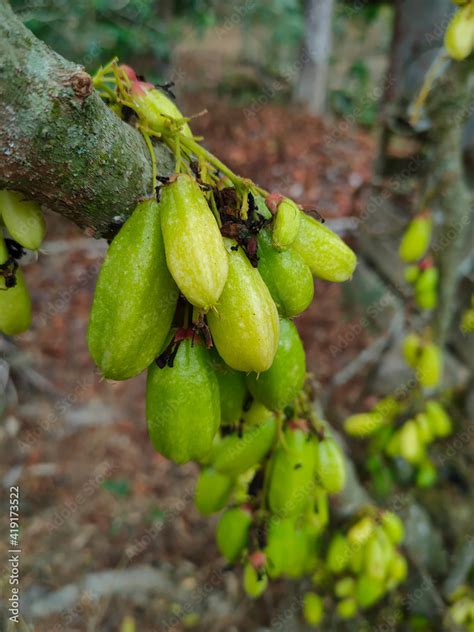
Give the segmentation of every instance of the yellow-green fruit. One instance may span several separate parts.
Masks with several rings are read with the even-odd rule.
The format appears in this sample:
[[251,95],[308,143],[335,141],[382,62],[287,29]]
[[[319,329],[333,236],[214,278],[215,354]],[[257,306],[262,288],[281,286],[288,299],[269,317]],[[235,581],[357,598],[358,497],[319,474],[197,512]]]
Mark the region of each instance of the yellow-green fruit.
[[434,309],[437,304],[437,286],[439,274],[438,269],[432,267],[422,271],[415,285],[415,300],[418,306],[423,309]]
[[243,407],[247,391],[245,384],[244,374],[233,369],[226,365],[217,353],[214,350],[211,354],[212,363],[215,371],[219,386],[221,417],[221,421],[223,425],[231,425],[237,423],[243,415]]
[[306,432],[298,428],[288,428],[285,432],[285,438],[286,446],[280,445],[275,451],[270,463],[267,502],[271,512],[282,517],[290,517],[301,513],[307,501],[308,495],[314,490],[314,483],[313,479],[315,451],[313,438]]
[[35,202],[25,200],[23,194],[12,191],[4,190],[0,190],[0,214],[7,229],[12,238],[24,247],[33,250],[37,250],[40,246],[44,238],[46,227],[44,217],[39,204]]
[[278,206],[276,215],[273,224],[272,239],[274,247],[278,249],[286,249],[293,243],[298,233],[300,224],[301,212],[297,204],[288,198],[284,198]]
[[439,403],[433,400],[429,400],[426,404],[426,415],[432,431],[435,436],[442,438],[449,436],[452,432],[452,422],[445,410]]
[[346,569],[353,553],[351,545],[346,537],[341,533],[336,533],[333,537],[330,543],[326,559],[326,563],[330,571],[335,574],[340,574]]
[[229,271],[226,284],[216,308],[208,313],[207,318],[216,348],[225,362],[234,369],[246,372],[262,372],[269,369],[277,351],[279,340],[279,320],[277,308],[268,290],[257,269],[253,268],[242,249],[232,250],[233,242],[225,240],[229,256]]
[[432,220],[431,215],[424,213],[415,217],[409,224],[403,235],[399,249],[399,255],[401,259],[408,263],[414,262],[420,259],[426,252],[430,244],[432,232]]
[[214,216],[197,182],[189,175],[181,174],[173,181],[161,188],[161,223],[165,248],[167,265],[177,285],[187,300],[197,307],[207,310],[216,304],[222,293],[228,275],[228,260],[221,235]]
[[421,341],[420,337],[416,334],[412,333],[407,335],[403,341],[402,348],[403,356],[406,362],[410,367],[415,368],[418,362],[421,349]]
[[358,577],[356,584],[356,600],[360,607],[367,608],[371,606],[381,598],[384,592],[384,586],[382,582],[365,574],[363,574]]
[[[15,273],[16,283],[14,287],[7,288],[4,277],[0,276],[0,332],[6,335],[17,335],[27,330],[31,324],[32,312],[30,296],[21,270],[17,269]],[[0,263],[5,263],[8,258],[8,252],[0,230]]]
[[343,619],[350,619],[356,616],[358,608],[356,599],[352,598],[348,598],[341,601],[337,604],[336,609],[338,616]]
[[346,419],[344,423],[344,429],[349,435],[357,437],[368,437],[384,426],[387,420],[381,413],[368,412],[366,413],[361,413],[353,415]]
[[460,327],[463,334],[467,334],[473,332],[474,332],[474,309],[471,308],[464,311],[462,318]]
[[434,433],[430,423],[427,415],[423,413],[418,413],[415,420],[417,427],[419,436],[422,442],[426,444],[431,442],[434,437]]
[[220,423],[219,389],[216,377],[209,359],[209,352],[201,345],[187,339],[180,342],[172,367],[168,366],[160,368],[155,364],[150,365],[148,372],[146,399],[146,410],[149,434],[154,447],[160,453],[177,463],[203,459],[211,451],[213,440]]
[[385,577],[387,569],[387,561],[385,552],[377,533],[374,533],[369,539],[364,548],[364,563],[365,573],[370,577],[379,580],[381,583]]
[[249,529],[252,522],[252,516],[250,511],[246,508],[237,507],[228,510],[223,514],[216,528],[216,539],[219,550],[223,556],[231,563],[237,561],[247,546]]
[[474,44],[474,14],[471,6],[465,6],[456,11],[449,24],[445,33],[444,42],[445,47],[449,55],[454,59],[459,61],[468,57],[472,52]]
[[323,605],[323,601],[321,597],[315,593],[309,592],[304,595],[303,600],[303,611],[304,617],[307,623],[311,625],[316,626],[320,623],[323,617],[324,612]]
[[353,525],[349,530],[347,534],[347,538],[350,544],[359,547],[363,545],[367,542],[374,532],[375,526],[373,519],[369,516],[365,516]]
[[212,450],[211,459],[212,465],[217,471],[228,474],[233,476],[237,476],[259,463],[269,451],[273,443],[276,430],[276,423],[274,417],[272,416],[263,421],[259,424],[244,428],[241,434],[237,432],[226,436],[217,443]]
[[314,283],[311,271],[297,252],[291,248],[281,252],[277,251],[272,245],[269,231],[265,229],[259,233],[258,242],[258,269],[274,300],[279,312],[283,317],[290,318],[298,315],[308,307],[314,297]]
[[356,255],[339,236],[322,224],[301,211],[301,219],[298,233],[291,246],[302,258],[309,267],[313,275],[326,280],[336,282],[342,282],[351,278],[357,263]]
[[424,456],[424,445],[420,437],[417,426],[414,420],[407,420],[400,430],[400,456],[410,463],[415,464],[420,463]]
[[230,477],[215,471],[213,468],[209,467],[201,471],[197,480],[195,492],[195,505],[200,513],[207,516],[218,512],[225,507],[232,492],[233,485],[233,481]]
[[418,266],[416,265],[410,265],[405,267],[404,272],[404,278],[407,283],[411,284],[415,284],[420,274],[420,270]]
[[337,597],[342,598],[348,597],[353,595],[355,591],[355,581],[353,577],[347,576],[337,581],[334,587],[334,591]]
[[437,471],[435,467],[431,461],[426,457],[420,464],[417,473],[416,478],[416,482],[417,486],[425,488],[432,486],[436,482],[437,476]]
[[391,457],[395,457],[400,455],[400,429],[399,431],[394,432],[390,438],[385,448],[385,452]]
[[395,553],[389,567],[388,571],[389,575],[389,579],[386,587],[390,590],[394,587],[402,582],[407,578],[408,568],[406,560],[400,553],[396,552]]
[[405,531],[403,523],[397,514],[389,511],[384,511],[382,515],[381,521],[381,525],[387,535],[393,544],[397,545],[403,541],[405,533]]
[[[130,88],[132,102],[140,118],[144,119],[149,127],[151,127],[154,131],[161,132],[170,126],[170,121],[180,119],[184,117],[173,101],[162,92],[158,90],[151,84],[139,81],[133,81]],[[188,124],[184,123],[179,129],[186,137],[193,137]]]
[[315,452],[315,476],[317,481],[328,493],[332,494],[339,493],[344,488],[346,479],[346,471],[344,457],[341,449],[337,443],[331,438],[326,438],[318,442]]
[[167,269],[159,218],[160,210],[156,201],[148,200],[139,204],[111,243],[98,277],[91,312],[88,333],[89,351],[104,377],[117,380],[127,379],[138,374],[151,364],[162,348],[170,328],[178,296],[178,290]]
[[244,422],[247,427],[258,424],[272,416],[273,413],[260,402],[254,399],[249,409],[243,413],[243,417]]
[[257,571],[250,562],[247,562],[244,567],[243,574],[243,586],[246,593],[249,597],[254,598],[260,597],[268,586],[268,576],[262,571]]
[[442,374],[442,354],[440,348],[433,343],[429,343],[422,348],[417,365],[417,377],[420,383],[424,387],[435,387],[440,383]]
[[415,295],[415,301],[417,305],[420,309],[429,310],[433,309],[437,306],[438,298],[436,291],[425,291],[427,292],[418,293],[418,291]]
[[267,562],[267,570],[270,578],[277,578],[284,574],[287,567],[287,553],[288,543],[292,540],[295,529],[295,522],[293,518],[281,518],[277,516],[271,516],[267,526],[267,543],[265,551]]
[[304,383],[306,371],[306,358],[303,346],[297,330],[293,322],[283,319],[280,323],[280,336],[278,349],[270,369],[257,375],[253,373],[247,375],[246,380],[247,387],[255,399],[260,401],[271,410],[281,410],[291,403],[301,390]]

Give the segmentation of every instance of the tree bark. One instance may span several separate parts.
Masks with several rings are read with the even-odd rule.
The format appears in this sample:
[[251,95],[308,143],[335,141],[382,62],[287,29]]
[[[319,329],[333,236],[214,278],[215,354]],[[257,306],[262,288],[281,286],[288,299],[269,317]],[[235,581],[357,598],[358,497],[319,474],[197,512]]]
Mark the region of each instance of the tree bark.
[[[112,234],[114,225],[122,222],[133,209],[139,199],[152,195],[151,161],[146,144],[138,131],[118,118],[104,103],[92,87],[91,77],[79,66],[65,60],[32,35],[14,14],[5,0],[0,0],[0,187],[17,190],[72,220],[81,227],[88,227],[97,237]],[[172,171],[173,163],[166,148],[158,144],[156,149],[160,174],[167,175]]]
[[334,0],[307,0],[305,15],[306,25],[303,49],[301,60],[301,69],[296,92],[296,99],[305,104],[312,113],[321,114],[325,111],[327,98],[328,71],[332,40],[332,19],[334,4]]

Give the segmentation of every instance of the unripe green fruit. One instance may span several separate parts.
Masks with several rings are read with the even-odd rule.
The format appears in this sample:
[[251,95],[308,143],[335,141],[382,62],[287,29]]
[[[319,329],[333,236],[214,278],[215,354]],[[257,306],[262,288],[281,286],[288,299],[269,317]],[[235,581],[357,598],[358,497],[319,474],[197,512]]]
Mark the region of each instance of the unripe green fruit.
[[427,292],[418,293],[418,291],[415,295],[415,301],[417,305],[420,309],[429,310],[434,309],[437,305],[438,299],[436,291],[425,291]]
[[237,433],[225,436],[221,441],[217,443],[213,449],[211,456],[211,461],[215,470],[234,476],[239,475],[259,463],[269,451],[273,443],[276,430],[276,424],[273,416],[266,419],[256,426],[245,427],[241,435]]
[[248,411],[245,411],[242,418],[246,426],[249,427],[253,425],[257,425],[264,421],[274,414],[260,402],[254,399]]
[[294,241],[298,233],[300,224],[301,212],[297,204],[288,198],[284,198],[278,206],[276,215],[273,224],[272,239],[274,247],[282,250],[288,248]]
[[339,236],[322,224],[301,211],[301,219],[298,234],[291,246],[302,258],[309,267],[313,275],[326,280],[336,282],[342,282],[351,278],[357,263],[356,255]]
[[252,598],[257,598],[261,596],[268,586],[268,579],[266,574],[262,571],[257,571],[250,562],[247,562],[244,567],[243,576],[243,586],[247,595]]
[[434,433],[432,429],[427,415],[423,413],[419,413],[416,417],[415,421],[416,423],[419,436],[422,442],[426,444],[431,442],[434,437]]
[[148,200],[139,204],[113,240],[109,248],[98,277],[90,317],[88,336],[89,351],[104,377],[116,380],[124,380],[139,374],[151,364],[162,348],[170,328],[178,296],[178,290],[167,269],[159,218],[160,208],[154,200]]
[[441,349],[433,343],[429,343],[422,348],[417,366],[417,377],[420,383],[424,387],[436,387],[440,383],[442,374],[442,363],[443,365]]
[[340,492],[344,488],[346,479],[346,473],[344,457],[338,444],[332,438],[325,438],[317,444],[315,452],[315,474],[317,482],[330,494],[335,494]]
[[435,467],[431,461],[426,457],[420,464],[417,472],[416,479],[416,483],[418,487],[426,488],[432,486],[436,482],[437,476],[437,471]]
[[200,187],[190,175],[180,174],[169,184],[163,186],[161,190],[161,223],[165,248],[167,265],[177,285],[187,300],[197,307],[206,310],[215,305],[221,296],[228,275],[228,259],[217,223]]
[[159,368],[155,363],[151,365],[148,372],[146,400],[146,405],[149,435],[156,450],[177,463],[203,459],[210,452],[220,421],[219,387],[209,359],[209,352],[202,346],[187,339],[181,341],[172,367]]
[[404,539],[405,531],[403,523],[397,514],[389,511],[384,511],[382,515],[381,524],[382,527],[393,544],[397,545],[401,543]]
[[223,509],[227,503],[232,492],[234,482],[230,477],[215,471],[213,468],[209,467],[201,471],[197,480],[195,492],[195,504],[199,512],[206,516],[216,513]]
[[407,283],[411,284],[415,284],[420,274],[420,270],[418,266],[416,265],[409,265],[405,267],[404,272],[404,278]]
[[340,598],[348,597],[353,595],[355,591],[355,582],[354,578],[347,576],[337,581],[334,587],[334,591],[336,596]]
[[298,253],[291,248],[280,253],[272,247],[269,231],[265,229],[259,233],[258,244],[258,252],[259,256],[258,269],[274,300],[279,312],[283,317],[290,318],[296,316],[305,310],[310,304],[314,295],[314,281],[310,270]]
[[[130,90],[132,102],[140,118],[144,120],[150,128],[157,132],[163,132],[170,124],[170,120],[183,118],[182,114],[172,100],[152,85],[141,81],[132,81]],[[188,124],[184,123],[180,129],[183,134],[188,137],[193,137]]]
[[439,274],[438,269],[432,267],[422,271],[415,285],[415,300],[418,306],[423,309],[434,309],[437,304],[437,286]]
[[368,576],[381,582],[383,582],[387,570],[386,557],[384,549],[377,533],[374,533],[369,539],[364,548],[364,564],[365,572]]
[[425,451],[423,442],[421,441],[417,426],[414,420],[407,420],[400,430],[400,456],[410,463],[415,464],[419,463],[423,459]]
[[382,582],[365,574],[361,574],[357,579],[356,584],[356,600],[360,607],[367,608],[373,605],[381,598],[384,593],[384,586]]
[[[16,283],[14,287],[7,288],[4,277],[0,276],[0,333],[7,335],[17,335],[27,330],[31,323],[32,314],[31,299],[21,270],[17,269],[15,273]],[[0,230],[0,263],[5,263],[8,258],[8,252]]]
[[450,22],[445,33],[444,42],[445,47],[450,57],[456,60],[460,61],[468,57],[472,52],[474,44],[474,17],[471,6],[464,6],[457,10]]
[[335,574],[340,574],[346,569],[352,556],[352,548],[347,538],[341,533],[336,533],[333,537],[330,543],[326,559],[326,565],[331,572]]
[[373,434],[386,424],[386,419],[382,414],[371,412],[369,413],[361,413],[353,415],[347,418],[344,423],[344,429],[349,435],[357,437],[367,437]]
[[280,321],[280,338],[277,352],[270,369],[258,375],[254,373],[247,375],[246,380],[247,386],[254,398],[260,401],[268,408],[274,410],[282,410],[293,401],[303,387],[306,373],[306,358],[303,346],[296,327],[291,321],[284,319]]
[[407,576],[408,570],[406,559],[399,553],[396,551],[389,566],[388,573],[389,571],[389,579],[387,585],[387,589],[390,590],[405,580]]
[[234,369],[246,372],[262,372],[269,369],[277,351],[279,339],[279,318],[275,304],[257,269],[253,268],[250,262],[240,247],[235,251],[231,249],[233,242],[226,240],[226,245],[229,257],[229,271],[227,281],[216,309],[208,312],[207,319],[216,348],[225,362]]
[[431,429],[434,435],[437,437],[443,438],[449,436],[452,432],[452,421],[442,406],[437,402],[433,400],[429,400],[426,404],[426,415]]
[[286,446],[280,445],[274,452],[270,465],[267,502],[271,512],[282,517],[291,517],[301,513],[306,503],[308,496],[314,489],[314,483],[313,479],[315,454],[314,441],[309,434],[298,428],[288,428],[285,432],[285,438]]
[[420,337],[416,334],[412,333],[407,335],[403,341],[402,348],[403,356],[406,362],[410,367],[415,368],[418,362],[421,349],[421,341]]
[[471,308],[464,311],[462,316],[461,323],[460,327],[463,334],[466,334],[474,332],[474,308]]
[[347,534],[348,542],[352,545],[356,547],[360,547],[366,543],[373,534],[375,529],[375,525],[373,519],[369,516],[365,516],[356,522],[349,530]]
[[247,392],[244,375],[242,372],[238,372],[226,365],[217,353],[214,350],[211,354],[212,363],[215,371],[219,386],[221,420],[223,425],[232,425],[238,422],[242,416],[244,403]]
[[355,617],[357,613],[358,608],[356,599],[352,598],[348,598],[339,602],[336,607],[336,611],[338,615],[341,619],[350,619]]
[[46,227],[44,217],[39,204],[32,201],[26,201],[23,195],[17,192],[6,190],[0,190],[0,214],[7,229],[12,238],[25,248],[33,250],[37,250],[40,246],[44,238]]
[[409,263],[419,260],[426,252],[430,244],[432,232],[432,217],[428,214],[424,213],[415,217],[409,224],[402,238],[399,249],[399,255],[402,260]]
[[310,625],[316,626],[319,625],[323,617],[324,612],[323,605],[323,601],[321,597],[315,593],[309,592],[304,595],[303,600],[303,612],[306,622]]
[[217,544],[220,552],[231,564],[239,559],[247,545],[249,528],[252,522],[252,517],[251,513],[248,509],[239,507],[227,510],[222,516],[217,526],[216,533]]
[[293,536],[295,529],[295,522],[293,518],[281,518],[272,516],[268,524],[267,531],[267,544],[265,550],[267,561],[267,570],[270,578],[275,578],[279,577],[285,573],[287,566],[287,547]]

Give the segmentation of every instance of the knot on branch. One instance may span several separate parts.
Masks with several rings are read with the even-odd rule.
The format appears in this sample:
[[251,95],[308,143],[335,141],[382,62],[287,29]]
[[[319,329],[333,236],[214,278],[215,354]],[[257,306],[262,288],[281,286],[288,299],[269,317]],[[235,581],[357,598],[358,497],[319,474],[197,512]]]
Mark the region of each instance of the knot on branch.
[[93,85],[92,78],[86,71],[82,70],[78,70],[71,75],[64,83],[71,87],[76,97],[82,102],[88,97],[92,94],[93,89]]

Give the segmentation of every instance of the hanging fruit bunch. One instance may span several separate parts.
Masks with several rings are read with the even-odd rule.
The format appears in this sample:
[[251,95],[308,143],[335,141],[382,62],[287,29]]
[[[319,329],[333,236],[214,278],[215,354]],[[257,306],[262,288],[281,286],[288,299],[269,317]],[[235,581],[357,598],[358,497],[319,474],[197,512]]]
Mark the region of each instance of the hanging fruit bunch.
[[474,0],[453,0],[455,4],[459,5],[449,23],[445,33],[444,42],[445,48],[449,56],[453,59],[459,61],[466,59],[472,52],[474,48]]

